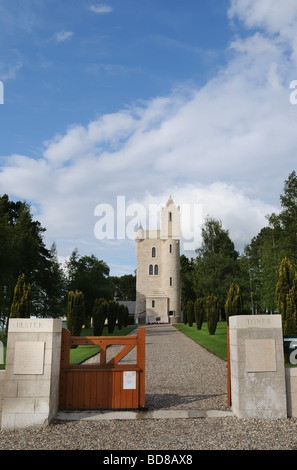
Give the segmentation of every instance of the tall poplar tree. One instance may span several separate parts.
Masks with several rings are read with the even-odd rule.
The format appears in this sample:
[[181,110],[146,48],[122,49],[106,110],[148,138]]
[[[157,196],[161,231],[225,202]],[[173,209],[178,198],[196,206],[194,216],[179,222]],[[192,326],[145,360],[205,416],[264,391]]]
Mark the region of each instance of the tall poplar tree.
[[281,314],[282,320],[283,332],[285,335],[290,334],[296,334],[296,314],[297,304],[296,300],[297,286],[297,275],[294,271],[291,262],[285,257],[282,261],[280,266],[279,273],[279,278],[276,287],[276,299],[277,303],[278,313]]

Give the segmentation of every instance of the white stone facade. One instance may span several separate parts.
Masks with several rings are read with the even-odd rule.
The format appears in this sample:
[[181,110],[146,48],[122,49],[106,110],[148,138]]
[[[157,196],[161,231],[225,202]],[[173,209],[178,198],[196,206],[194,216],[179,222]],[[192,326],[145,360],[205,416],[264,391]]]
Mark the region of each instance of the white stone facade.
[[[280,315],[241,315],[229,317],[229,326],[230,361],[231,379],[231,399],[233,412],[238,418],[249,419],[257,418],[262,419],[270,418],[275,419],[285,418],[287,414],[286,379],[284,361],[282,324]],[[292,401],[291,408],[294,412],[294,405]],[[293,379],[292,384],[292,391],[294,388]],[[287,386],[289,381],[287,376]]]
[[[9,319],[6,365],[5,373],[0,375],[0,381],[4,378],[3,385],[0,389],[2,396],[2,406],[1,429],[17,429],[32,426],[43,426],[48,424],[55,416],[58,410],[60,365],[62,321],[57,319],[13,319]],[[19,348],[23,352],[23,356],[17,354]]]
[[135,246],[137,262],[136,279],[136,308],[135,314],[137,323],[152,323],[156,322],[165,323],[169,322],[176,323],[181,321],[180,296],[180,212],[170,197],[166,205],[161,209],[161,225],[160,230],[143,230],[141,226],[135,232]]

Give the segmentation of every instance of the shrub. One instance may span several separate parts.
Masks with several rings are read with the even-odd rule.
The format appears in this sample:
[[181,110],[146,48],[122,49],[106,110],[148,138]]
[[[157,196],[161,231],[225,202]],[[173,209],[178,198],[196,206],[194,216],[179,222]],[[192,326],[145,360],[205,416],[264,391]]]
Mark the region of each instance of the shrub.
[[107,311],[107,315],[108,331],[110,334],[113,333],[116,323],[118,315],[118,302],[112,300],[108,302]]
[[107,302],[104,300],[100,299],[96,299],[94,303],[93,312],[93,319],[94,335],[97,336],[101,336],[102,334],[106,318],[107,318]]
[[25,283],[25,275],[23,274],[18,277],[16,285],[14,289],[13,301],[11,306],[11,310],[10,317],[13,318],[30,318],[31,302],[31,289],[30,285]]
[[193,326],[194,318],[194,305],[193,301],[188,301],[186,306],[187,314],[188,323],[191,328]]
[[188,322],[187,307],[187,305],[185,305],[183,309],[183,323],[186,325]]
[[225,305],[225,311],[226,315],[227,325],[229,325],[229,317],[234,315],[238,315],[242,314],[243,307],[243,303],[241,291],[239,285],[233,282],[230,286],[227,297]]
[[135,321],[135,319],[134,314],[129,314],[128,306],[127,308],[126,306],[127,312],[126,311],[127,319],[127,325],[124,326],[130,325],[134,325]]
[[206,310],[208,325],[209,335],[214,335],[216,330],[218,319],[218,301],[216,297],[212,294],[207,297],[206,302]]
[[84,320],[85,313],[84,294],[80,291],[76,290],[75,292],[71,291],[68,293],[67,316],[67,328],[70,332],[71,336],[80,336]]
[[121,304],[119,304],[118,307],[118,321],[117,326],[118,324],[118,329],[121,330],[123,325],[124,325],[125,315],[126,313],[126,309],[125,305]]
[[202,298],[197,298],[194,304],[194,314],[195,318],[196,326],[198,330],[201,330],[203,322],[204,312],[204,302]]

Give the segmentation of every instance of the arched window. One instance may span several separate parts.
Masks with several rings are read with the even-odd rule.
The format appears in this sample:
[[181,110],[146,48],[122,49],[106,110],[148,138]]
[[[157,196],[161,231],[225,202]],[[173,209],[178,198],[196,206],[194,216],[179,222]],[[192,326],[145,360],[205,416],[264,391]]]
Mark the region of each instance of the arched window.
[[158,265],[155,265],[154,268],[154,274],[157,275],[158,275]]
[[173,285],[173,279],[174,278],[170,277],[170,287],[174,286]]
[[152,300],[152,308],[155,308],[155,300]]
[[172,212],[169,212],[169,220],[171,223],[172,219]]
[[154,247],[152,247],[152,256],[153,258],[156,257],[156,248]]
[[169,246],[169,253],[172,253],[173,252],[173,248],[171,243]]
[[151,265],[153,264],[149,265],[149,275],[153,275],[153,265]]

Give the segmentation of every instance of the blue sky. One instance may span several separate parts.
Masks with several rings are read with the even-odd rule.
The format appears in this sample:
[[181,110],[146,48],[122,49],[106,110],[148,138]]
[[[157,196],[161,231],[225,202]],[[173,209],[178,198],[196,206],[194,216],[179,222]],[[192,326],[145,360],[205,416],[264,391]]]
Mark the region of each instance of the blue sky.
[[[150,204],[165,204],[170,194],[179,206],[202,207],[202,221],[209,215],[221,220],[239,250],[266,224],[266,215],[279,210],[279,198],[285,180],[296,167],[296,141],[297,107],[290,102],[290,82],[297,79],[297,43],[295,36],[297,21],[297,5],[295,0],[141,0],[111,0],[105,3],[88,0],[0,0],[0,78],[4,86],[4,104],[0,104],[0,194],[8,193],[11,198],[25,200],[31,204],[33,214],[47,230],[45,240],[49,247],[55,240],[61,260],[67,258],[76,246],[81,254],[94,254],[108,263],[114,275],[135,272],[134,242],[130,239],[98,239],[93,231],[97,220],[94,209],[104,203],[113,208],[115,218],[127,223],[132,217],[129,212],[119,214],[118,198],[125,198],[126,208],[136,204],[148,210]],[[202,225],[195,220],[198,241]]]
[[[140,100],[146,100],[159,95],[167,95],[172,88],[188,82],[203,84],[220,63],[224,62],[225,48],[230,38],[224,0],[203,2],[188,0],[185,7],[182,1],[170,0],[117,0],[104,5],[81,0],[1,0],[0,5],[1,21],[1,52],[0,75],[5,83],[6,106],[1,116],[1,130],[9,137],[2,142],[2,153],[25,153],[34,156],[43,141],[50,139],[57,133],[63,133],[68,126],[77,123],[85,125],[96,116],[117,111]],[[15,133],[13,139],[10,132],[13,127]]]

